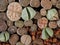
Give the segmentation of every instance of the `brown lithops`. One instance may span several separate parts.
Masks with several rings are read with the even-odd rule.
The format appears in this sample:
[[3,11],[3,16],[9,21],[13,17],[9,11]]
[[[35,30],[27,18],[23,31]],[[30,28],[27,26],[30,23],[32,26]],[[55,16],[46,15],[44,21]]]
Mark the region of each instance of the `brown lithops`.
[[33,24],[30,29],[31,32],[33,32],[37,31],[37,25],[35,24]]
[[52,4],[50,0],[41,0],[41,6],[45,9],[51,9],[52,8]]
[[52,28],[57,28],[57,23],[53,21],[52,21],[50,22],[49,23],[49,27]]
[[17,27],[13,26],[11,26],[8,28],[8,32],[10,32],[10,34],[16,33],[17,31]]
[[27,26],[32,26],[33,25],[33,21],[31,20],[27,20],[29,21],[24,21],[24,25]]
[[0,11],[5,11],[7,7],[8,1],[6,0],[0,0]]
[[0,13],[0,19],[2,19],[6,21],[9,19],[7,18],[6,13],[2,12],[4,13]]
[[46,27],[48,22],[47,18],[43,17],[37,20],[39,21],[37,23],[39,28],[42,29]]
[[17,34],[20,35],[28,34],[27,33],[27,29],[25,28],[18,28],[17,30]]
[[13,34],[13,36],[12,34],[9,40],[9,42],[11,45],[15,45],[19,39],[19,36],[17,34]]
[[19,3],[24,7],[28,6],[30,1],[31,0],[19,0]]
[[60,0],[58,0],[56,6],[59,10],[60,8]]
[[46,12],[47,14],[46,9],[42,8],[40,11],[40,13],[42,16],[46,16]]
[[15,2],[15,0],[8,0],[8,4],[9,3]]
[[2,31],[6,31],[7,27],[6,23],[4,23],[6,22],[0,19],[0,33]]
[[9,20],[7,20],[7,25],[9,26],[13,26],[13,22]]
[[57,2],[57,0],[51,0],[53,6],[54,5],[55,6]]
[[41,17],[41,15],[38,11],[34,17],[34,19],[40,19]]
[[8,5],[7,16],[11,21],[16,21],[20,19],[21,15],[22,9],[21,5],[17,2],[13,2]]
[[31,0],[30,3],[31,8],[32,7],[36,7],[36,8],[40,6],[40,0]]

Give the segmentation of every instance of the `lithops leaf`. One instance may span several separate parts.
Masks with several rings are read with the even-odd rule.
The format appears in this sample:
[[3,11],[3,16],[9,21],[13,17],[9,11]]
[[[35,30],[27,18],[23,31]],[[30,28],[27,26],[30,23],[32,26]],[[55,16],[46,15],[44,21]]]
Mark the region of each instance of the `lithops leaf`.
[[57,10],[55,9],[50,9],[49,11],[48,9],[47,18],[50,20],[58,20],[59,19]]
[[5,41],[9,40],[9,33],[7,32],[5,32],[5,39],[6,37]]
[[41,38],[45,40],[49,38],[48,34],[47,34],[45,29],[43,29],[42,33],[42,37]]
[[29,19],[32,19],[35,15],[36,13],[34,9],[30,7],[27,7],[30,13],[31,18]]
[[22,17],[21,15],[22,19],[27,20],[28,20],[28,14],[26,8],[24,8],[22,12]]
[[52,37],[53,35],[53,30],[50,28],[46,28],[46,33],[47,31],[48,35]]
[[0,36],[0,40],[1,42],[5,42],[5,38],[3,33],[1,33]]

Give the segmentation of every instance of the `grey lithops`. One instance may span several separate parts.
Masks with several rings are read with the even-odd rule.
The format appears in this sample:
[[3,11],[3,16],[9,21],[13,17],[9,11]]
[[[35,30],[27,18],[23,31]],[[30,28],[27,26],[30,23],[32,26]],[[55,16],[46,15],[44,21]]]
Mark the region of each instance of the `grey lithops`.
[[37,25],[35,24],[33,24],[30,29],[31,32],[37,31]]
[[32,40],[31,41],[31,36],[27,35],[23,35],[21,38],[21,42],[25,45],[29,45],[30,44]]
[[0,33],[0,41],[3,42],[7,42],[9,40],[10,34],[7,32],[4,32]]
[[6,0],[0,0],[0,11],[5,11],[7,7],[8,1]]
[[20,35],[28,34],[27,33],[27,29],[25,28],[18,28],[17,30],[17,34]]
[[58,27],[60,27],[60,20],[58,20],[57,23]]
[[15,26],[21,28],[24,26],[24,22],[22,21],[15,21]]
[[15,45],[19,39],[19,36],[17,34],[13,34],[13,36],[12,34],[9,40],[9,42],[11,45]]
[[7,27],[6,23],[4,23],[6,22],[0,19],[0,32],[3,31],[1,32],[6,31]]
[[28,6],[30,2],[30,0],[19,0],[19,3],[24,7]]
[[13,34],[17,32],[17,27],[13,26],[11,26],[8,28],[8,32],[11,34]]
[[33,8],[29,7],[25,7],[27,8],[24,8],[22,12],[22,16],[21,16],[23,20],[27,21],[28,20],[32,19],[36,14],[36,12]]
[[32,7],[36,7],[36,8],[40,6],[40,0],[30,0],[30,6]]
[[57,23],[53,21],[50,21],[49,23],[49,27],[52,28],[57,28]]
[[52,9],[48,10],[47,16],[48,20],[58,20],[59,19],[57,10],[55,9]]
[[16,21],[20,19],[22,11],[22,6],[17,2],[13,2],[8,5],[7,16],[11,21]]
[[43,29],[41,38],[45,40],[49,38],[50,37],[48,36],[53,37],[53,30],[51,28],[45,27],[47,28]]
[[27,20],[29,21],[24,21],[24,25],[27,26],[32,26],[33,25],[33,21],[31,20]]

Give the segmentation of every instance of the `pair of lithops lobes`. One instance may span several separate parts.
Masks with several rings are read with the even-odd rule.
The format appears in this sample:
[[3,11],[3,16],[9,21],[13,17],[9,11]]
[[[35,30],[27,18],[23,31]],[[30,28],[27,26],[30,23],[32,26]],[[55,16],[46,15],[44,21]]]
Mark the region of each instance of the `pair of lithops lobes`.
[[1,42],[5,42],[9,40],[9,38],[10,34],[7,32],[3,32],[1,33],[0,34],[0,40]]
[[35,15],[36,13],[34,9],[30,7],[27,7],[23,9],[23,10],[22,12],[22,7],[19,3],[15,2],[11,3],[8,5],[7,16],[11,21],[16,21],[20,19],[21,16],[23,20],[27,20],[32,19]]

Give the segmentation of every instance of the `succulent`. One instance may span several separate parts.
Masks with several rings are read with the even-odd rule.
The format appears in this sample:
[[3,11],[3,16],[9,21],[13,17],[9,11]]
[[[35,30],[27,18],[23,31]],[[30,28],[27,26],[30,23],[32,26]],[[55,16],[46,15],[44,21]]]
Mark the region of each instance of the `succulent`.
[[53,37],[53,30],[52,29],[47,27],[48,28],[44,28],[42,32],[42,37],[41,38],[45,40],[49,38],[49,37]]
[[0,33],[0,40],[1,42],[5,42],[9,40],[9,33],[7,32],[4,32]]
[[55,9],[52,9],[48,10],[47,16],[48,20],[58,20],[59,19],[57,10]]
[[36,15],[36,11],[32,8],[31,7],[27,7],[25,8],[24,8],[22,12],[22,16],[21,16],[23,20],[27,21],[27,20],[31,19]]

